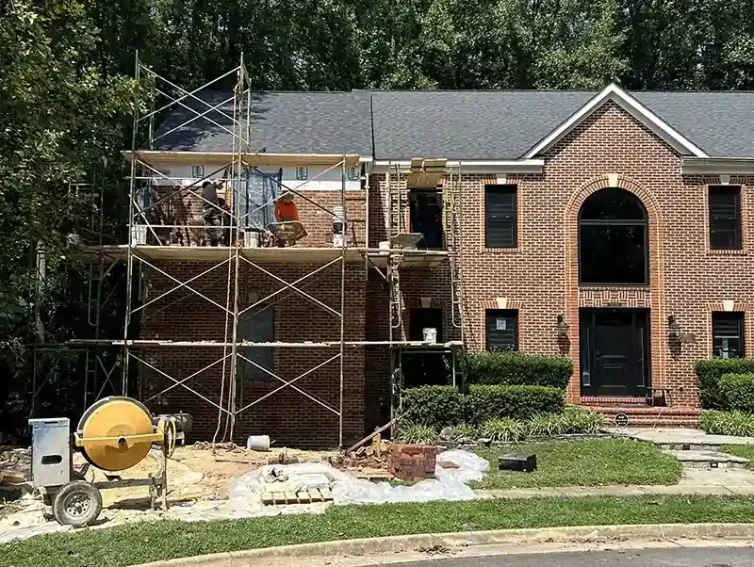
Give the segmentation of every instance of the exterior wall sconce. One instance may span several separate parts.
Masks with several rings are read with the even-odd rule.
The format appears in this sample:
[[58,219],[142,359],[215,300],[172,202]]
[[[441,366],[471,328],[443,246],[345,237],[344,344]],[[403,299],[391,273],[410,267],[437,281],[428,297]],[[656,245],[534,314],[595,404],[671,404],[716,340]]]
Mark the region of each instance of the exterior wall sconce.
[[558,338],[563,339],[568,338],[568,333],[569,327],[565,320],[564,315],[557,315],[557,332]]
[[672,340],[679,340],[681,335],[680,330],[680,326],[674,315],[668,315],[668,337]]

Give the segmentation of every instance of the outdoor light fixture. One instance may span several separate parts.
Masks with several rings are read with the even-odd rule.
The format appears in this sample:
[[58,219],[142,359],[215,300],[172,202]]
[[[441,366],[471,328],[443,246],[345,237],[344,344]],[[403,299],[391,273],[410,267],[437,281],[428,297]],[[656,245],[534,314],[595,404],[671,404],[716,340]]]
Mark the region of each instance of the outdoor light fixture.
[[680,326],[676,319],[674,315],[668,315],[668,334],[669,338],[675,340],[680,338]]
[[568,331],[569,327],[565,320],[564,315],[557,315],[557,328],[558,338],[568,338]]

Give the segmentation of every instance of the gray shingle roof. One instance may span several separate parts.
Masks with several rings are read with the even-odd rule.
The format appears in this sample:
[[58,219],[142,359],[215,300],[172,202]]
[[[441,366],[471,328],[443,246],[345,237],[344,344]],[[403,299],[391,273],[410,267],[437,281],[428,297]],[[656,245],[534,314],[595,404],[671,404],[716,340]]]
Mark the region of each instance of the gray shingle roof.
[[[416,156],[472,160],[518,159],[598,93],[581,91],[354,91],[350,92],[280,92],[258,93],[253,96],[251,150],[278,153],[356,153],[378,159],[409,159]],[[754,157],[754,92],[637,92],[631,94],[677,131],[711,156],[724,157]],[[155,150],[232,151],[232,136],[203,118],[157,140]],[[157,132],[158,137],[196,115],[181,108],[170,113]],[[214,92],[201,95],[212,105],[230,95]],[[232,122],[215,111],[207,115],[230,129]],[[201,112],[208,108],[200,103],[184,101]],[[223,110],[232,115],[232,104]]]
[[[370,125],[370,99],[367,92],[266,92],[253,94],[252,99],[250,150],[254,152],[264,149],[269,153],[356,153],[369,156],[372,152]],[[197,116],[189,110],[174,104],[172,111],[156,132],[154,150],[210,152],[233,152],[233,135],[204,118],[200,118],[163,137],[159,137]],[[209,91],[198,95],[212,106],[222,102],[232,95],[226,92]],[[233,131],[232,120],[217,111],[210,111],[206,117]],[[195,99],[184,99],[183,103],[202,113],[210,108]],[[221,108],[226,115],[233,117],[233,105],[231,101]]]

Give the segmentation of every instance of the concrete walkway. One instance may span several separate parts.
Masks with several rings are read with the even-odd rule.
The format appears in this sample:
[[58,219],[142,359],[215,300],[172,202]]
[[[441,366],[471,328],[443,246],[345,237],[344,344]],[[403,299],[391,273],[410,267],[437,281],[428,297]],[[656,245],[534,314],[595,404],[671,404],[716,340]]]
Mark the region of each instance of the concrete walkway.
[[669,445],[682,445],[716,447],[724,445],[743,445],[754,444],[754,437],[742,437],[722,435],[711,435],[699,429],[681,428],[619,428],[609,427],[604,430],[614,435],[623,436],[664,446]]
[[676,485],[612,485],[588,487],[579,486],[488,490],[474,490],[481,499],[516,499],[558,497],[667,495],[718,495],[722,496],[741,495],[754,495],[754,472],[736,469],[684,469],[681,481]]

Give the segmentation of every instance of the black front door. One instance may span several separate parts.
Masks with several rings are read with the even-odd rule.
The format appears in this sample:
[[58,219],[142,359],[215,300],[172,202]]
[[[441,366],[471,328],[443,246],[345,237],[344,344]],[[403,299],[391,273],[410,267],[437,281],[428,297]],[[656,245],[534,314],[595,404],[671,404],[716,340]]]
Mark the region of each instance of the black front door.
[[649,314],[648,310],[630,309],[586,309],[581,311],[580,321],[581,381],[583,395],[628,397],[645,396],[644,387],[649,385]]

